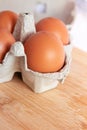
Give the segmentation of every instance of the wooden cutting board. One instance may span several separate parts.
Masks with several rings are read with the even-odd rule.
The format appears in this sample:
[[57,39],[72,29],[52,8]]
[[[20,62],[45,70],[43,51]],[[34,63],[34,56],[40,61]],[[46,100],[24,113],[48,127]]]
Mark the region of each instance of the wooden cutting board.
[[60,84],[57,88],[46,92],[41,94],[36,94],[25,85],[22,81],[21,77],[19,73],[15,74],[13,80],[7,83],[4,83],[0,84],[0,130],[87,130],[87,53],[81,51],[75,48],[73,50],[73,56],[70,74],[68,76],[64,83],[65,84]]

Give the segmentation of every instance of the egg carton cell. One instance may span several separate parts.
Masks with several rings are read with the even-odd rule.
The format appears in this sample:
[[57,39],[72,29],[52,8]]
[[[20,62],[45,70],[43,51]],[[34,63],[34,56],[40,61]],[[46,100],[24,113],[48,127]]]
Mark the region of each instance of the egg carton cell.
[[65,60],[65,64],[63,68],[60,71],[52,73],[42,73],[36,72],[28,68],[27,63],[27,59],[26,55],[24,51],[23,41],[30,35],[33,33],[36,33],[34,19],[32,14],[28,13],[21,13],[19,16],[18,20],[15,26],[15,28],[13,34],[15,38],[17,41],[11,47],[9,51],[6,55],[2,63],[1,65],[0,63],[0,83],[6,82],[11,80],[13,77],[15,72],[21,72],[22,76],[22,78],[25,84],[29,86],[33,91],[37,93],[41,93],[54,88],[58,86],[59,83],[64,83],[65,78],[66,78],[69,73],[70,69],[71,59],[72,43],[71,43],[65,46],[64,47],[66,57]]

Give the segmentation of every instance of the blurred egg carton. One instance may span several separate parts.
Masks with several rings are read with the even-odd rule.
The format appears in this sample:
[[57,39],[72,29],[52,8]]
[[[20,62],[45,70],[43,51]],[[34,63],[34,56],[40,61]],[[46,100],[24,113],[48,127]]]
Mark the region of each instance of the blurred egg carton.
[[21,72],[24,83],[28,85],[34,92],[39,93],[44,92],[48,90],[52,89],[58,86],[58,84],[62,82],[63,83],[68,74],[70,69],[71,59],[72,44],[71,43],[65,46],[64,47],[66,56],[65,60],[65,64],[63,68],[59,71],[54,73],[42,73],[36,72],[32,70],[27,67],[27,59],[26,55],[24,51],[23,41],[33,33],[36,33],[35,25],[33,15],[29,13],[21,13],[19,16],[19,17],[15,26],[13,34],[17,42],[14,43],[11,47],[9,51],[6,55],[2,63],[1,65],[0,63],[0,83],[6,82],[11,80],[12,79],[15,72]]

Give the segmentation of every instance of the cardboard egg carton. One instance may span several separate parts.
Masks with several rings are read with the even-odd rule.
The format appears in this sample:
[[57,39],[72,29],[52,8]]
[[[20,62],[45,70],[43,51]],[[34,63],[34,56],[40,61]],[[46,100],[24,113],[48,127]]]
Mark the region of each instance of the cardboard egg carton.
[[6,55],[2,63],[1,65],[0,63],[0,83],[6,82],[11,80],[12,79],[15,72],[21,72],[23,81],[35,92],[38,93],[44,92],[48,90],[52,89],[58,86],[58,84],[62,82],[63,83],[69,72],[70,68],[71,58],[72,44],[70,43],[69,45],[65,46],[64,47],[66,56],[65,60],[65,64],[63,68],[58,72],[52,73],[43,73],[35,72],[27,67],[27,59],[26,55],[24,51],[23,41],[33,33],[36,33],[34,19],[32,14],[28,13],[21,13],[19,16],[19,17],[15,26],[13,34],[17,42],[14,43],[11,47],[9,51]]

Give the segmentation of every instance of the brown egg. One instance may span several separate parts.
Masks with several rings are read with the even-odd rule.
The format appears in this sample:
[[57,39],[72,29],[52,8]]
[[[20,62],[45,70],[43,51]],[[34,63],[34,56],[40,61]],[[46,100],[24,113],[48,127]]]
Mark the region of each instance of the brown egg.
[[0,29],[4,28],[5,29],[12,33],[15,25],[18,18],[18,15],[15,13],[11,11],[7,10],[0,12]]
[[53,34],[49,32],[42,31],[40,32],[36,32],[38,33],[34,34],[25,41],[24,45],[26,56],[27,56],[27,60],[28,68],[32,69],[32,70],[44,73],[54,72],[58,71],[63,67],[65,58],[65,53],[62,41],[61,42],[60,38]]
[[36,29],[37,33],[39,31],[47,31],[57,34],[55,35],[60,35],[60,37],[64,45],[70,44],[69,43],[69,36],[68,31],[65,24],[64,23],[64,22],[59,19],[51,17],[46,17],[48,18],[45,18],[39,21],[36,25]]
[[6,54],[9,50],[11,46],[15,41],[15,40],[12,34],[9,32],[5,30],[0,30],[0,62],[1,64]]

